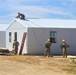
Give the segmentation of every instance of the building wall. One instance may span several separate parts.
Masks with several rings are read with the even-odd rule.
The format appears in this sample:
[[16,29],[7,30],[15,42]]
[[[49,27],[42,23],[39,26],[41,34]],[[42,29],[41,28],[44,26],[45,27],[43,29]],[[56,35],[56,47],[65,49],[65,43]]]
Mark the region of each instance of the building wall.
[[[19,52],[22,40],[23,34],[25,32],[27,32],[27,29],[22,25],[18,22],[16,21],[14,21],[6,31],[6,46],[11,52],[12,50],[12,46],[14,38],[14,33],[17,32],[17,40],[19,43],[19,48],[18,52]],[[12,36],[11,41],[10,43],[9,40],[9,33],[10,31],[12,35],[10,36]],[[25,45],[24,50],[26,49],[26,47]],[[25,43],[26,44],[26,40]],[[26,52],[27,51],[25,51],[25,52]]]
[[76,32],[75,34],[76,30],[76,29],[72,28],[74,29],[68,28],[28,28],[28,29],[27,33],[28,31],[27,35],[28,33],[27,39],[28,37],[27,42],[27,47],[28,51],[27,49],[27,54],[44,54],[45,50],[44,46],[45,48],[45,42],[46,42],[49,37],[50,39],[50,31],[57,31],[57,43],[52,43],[51,48],[51,54],[62,54],[62,52],[60,46],[62,42],[62,39],[65,39],[68,45],[69,44],[70,45],[70,49],[67,50],[68,54],[76,54]]
[[[68,49],[68,54],[76,54],[76,49],[75,51],[76,47],[75,44],[76,46],[76,32],[75,34],[76,30],[76,29],[72,28],[35,28],[29,27],[27,28],[21,24],[17,21],[16,20],[12,23],[11,23],[10,27],[6,30],[6,48],[7,48],[11,51],[12,50],[12,46],[14,38],[14,33],[17,32],[17,39],[19,43],[20,43],[18,52],[19,52],[22,40],[23,33],[26,32],[27,34],[27,35],[24,46],[23,53],[24,55],[24,53],[27,54],[44,54],[45,50],[45,42],[46,42],[49,37],[50,39],[50,31],[56,31],[57,33],[57,43],[52,43],[51,48],[51,54],[62,54],[62,52],[60,46],[62,42],[62,39],[65,39],[68,45],[69,44],[70,45],[70,49]],[[11,37],[12,41],[10,43],[9,41],[9,32],[13,33],[12,34],[12,39]]]
[[5,49],[6,45],[6,32],[4,31],[0,31],[0,47],[4,47]]

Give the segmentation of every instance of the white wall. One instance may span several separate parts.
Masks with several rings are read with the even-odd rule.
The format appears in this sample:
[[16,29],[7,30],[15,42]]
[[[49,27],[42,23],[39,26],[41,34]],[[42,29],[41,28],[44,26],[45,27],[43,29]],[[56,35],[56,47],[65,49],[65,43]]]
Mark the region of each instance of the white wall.
[[[61,42],[62,44],[62,39],[65,39],[70,46],[71,46],[69,50],[68,51],[69,54],[76,54],[76,49],[75,51],[76,47],[76,29],[72,28],[74,29],[68,28],[28,28],[28,29],[23,26],[23,25],[16,21],[14,21],[6,31],[6,46],[11,52],[12,48],[12,45],[14,37],[14,32],[17,32],[18,36],[17,34],[18,38],[17,39],[20,44],[19,47],[19,51],[20,49],[21,44],[23,33],[26,32],[27,32],[27,37],[25,41],[24,49],[23,50],[23,55],[24,53],[29,54],[44,54],[45,50],[45,42],[46,42],[49,37],[50,39],[50,31],[57,31],[57,43],[52,43],[51,49],[51,53],[54,54],[62,54],[62,53],[60,46]],[[9,32],[12,32],[12,41],[10,44],[9,39]]]
[[[23,33],[28,31],[27,30],[23,25],[22,26],[19,22],[15,21],[14,21],[6,31],[6,47],[9,48],[10,51],[12,51],[12,46],[14,38],[14,32],[17,32],[17,39],[20,45],[19,44],[19,48],[18,52],[19,52],[22,40]],[[13,33],[12,34],[12,42],[10,44],[9,39],[9,32]],[[25,45],[24,50],[26,49],[26,47]],[[26,44],[26,40],[25,43]],[[27,51],[25,51],[25,52],[26,52]]]
[[5,49],[6,45],[6,32],[4,31],[0,31],[0,47],[4,47]]
[[27,39],[28,37],[27,43],[28,41],[27,45],[28,45],[27,49],[28,49],[27,53],[30,54],[44,54],[44,45],[48,38],[50,38],[50,31],[57,31],[57,43],[52,43],[51,49],[51,53],[54,54],[62,54],[62,53],[60,46],[61,42],[62,44],[62,39],[65,39],[68,45],[69,44],[70,45],[70,49],[68,49],[68,54],[76,54],[76,32],[75,34],[76,30],[76,29],[73,29],[69,28],[71,29],[63,28],[28,28],[28,32],[27,30],[28,34]]

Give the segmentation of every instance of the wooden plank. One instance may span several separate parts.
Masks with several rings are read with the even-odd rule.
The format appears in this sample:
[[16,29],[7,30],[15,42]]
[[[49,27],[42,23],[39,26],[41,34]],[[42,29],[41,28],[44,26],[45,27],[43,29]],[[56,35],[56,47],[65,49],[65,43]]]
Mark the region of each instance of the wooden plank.
[[23,50],[24,45],[26,36],[26,35],[25,31],[23,34],[22,41],[20,49],[19,55],[21,55]]

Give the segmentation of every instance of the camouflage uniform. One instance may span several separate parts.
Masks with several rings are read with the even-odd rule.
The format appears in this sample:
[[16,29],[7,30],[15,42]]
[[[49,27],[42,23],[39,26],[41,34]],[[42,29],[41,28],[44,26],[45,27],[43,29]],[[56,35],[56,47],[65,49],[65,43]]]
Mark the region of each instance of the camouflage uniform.
[[49,58],[50,52],[50,48],[51,44],[49,40],[48,42],[45,43],[45,57],[48,56]]
[[16,55],[18,52],[18,50],[19,42],[15,41],[13,43],[13,48],[15,52]]
[[66,42],[63,42],[61,46],[62,51],[63,53],[63,57],[67,57],[67,53],[66,46]]

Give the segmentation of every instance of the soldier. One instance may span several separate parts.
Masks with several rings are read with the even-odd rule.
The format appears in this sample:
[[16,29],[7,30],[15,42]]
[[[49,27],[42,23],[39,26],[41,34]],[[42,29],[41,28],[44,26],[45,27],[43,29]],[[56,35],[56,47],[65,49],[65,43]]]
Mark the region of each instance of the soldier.
[[18,52],[19,41],[18,43],[15,39],[13,43],[13,48],[15,52],[16,55]]
[[50,53],[50,49],[51,43],[49,38],[45,44],[45,57],[48,56],[49,58]]
[[66,41],[64,40],[62,40],[61,48],[63,53],[63,57],[67,57],[67,52],[66,47],[67,49]]
[[18,12],[18,16],[17,14],[16,18],[20,18],[21,20],[25,20],[25,15],[22,13]]

